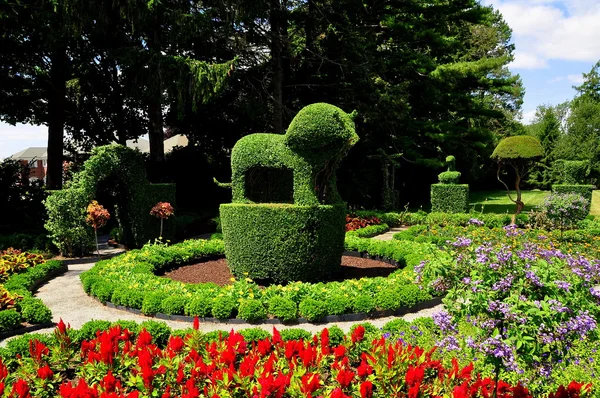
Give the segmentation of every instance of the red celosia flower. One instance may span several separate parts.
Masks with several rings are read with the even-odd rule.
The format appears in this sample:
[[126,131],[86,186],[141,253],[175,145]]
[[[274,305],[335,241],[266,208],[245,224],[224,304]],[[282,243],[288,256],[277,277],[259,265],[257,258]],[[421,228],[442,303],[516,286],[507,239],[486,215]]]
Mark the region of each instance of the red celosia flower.
[[331,393],[330,398],[352,398],[344,393],[341,388],[335,388]]
[[334,356],[336,359],[340,359],[345,356],[346,352],[346,350],[345,346],[340,345],[334,349]]
[[272,341],[274,345],[278,345],[282,343],[283,342],[281,336],[280,332],[274,327],[273,328],[273,336]]
[[424,374],[424,370],[422,366],[415,367],[411,366],[410,366],[407,371],[406,375],[405,376],[405,380],[408,386],[410,387],[414,386],[423,382]]
[[184,344],[182,337],[178,336],[171,336],[168,342],[167,349],[169,352],[169,357],[172,358],[182,351]]
[[30,393],[29,392],[30,390],[28,385],[26,381],[22,379],[18,379],[13,386],[10,397],[13,398],[27,398],[31,397]]
[[302,387],[301,388],[302,392],[308,396],[312,396],[312,393],[320,388],[320,381],[319,374],[312,373],[308,373],[301,377],[301,383]]
[[340,384],[343,389],[347,388],[353,380],[355,376],[355,374],[353,371],[349,370],[341,369],[343,370],[340,370],[336,378],[336,379]]
[[373,395],[373,386],[372,382],[368,381],[366,381],[361,384],[360,388],[360,392],[361,398],[371,398]]
[[165,219],[169,217],[174,214],[174,210],[170,203],[166,202],[159,202],[151,209],[150,214],[158,218]]
[[115,391],[117,387],[118,380],[114,377],[111,371],[109,370],[107,374],[103,379],[100,384],[104,389],[104,391],[110,393]]
[[197,316],[195,316],[193,322],[193,329],[195,330],[199,330],[199,317]]
[[37,370],[37,374],[40,379],[44,380],[48,379],[52,377],[54,373],[53,372],[47,364],[45,366],[40,368]]
[[330,353],[329,340],[329,332],[327,328],[326,328],[322,330],[321,335],[321,339],[320,343],[321,347],[321,354],[323,355],[327,355]]
[[63,323],[62,317],[57,325],[57,327],[58,331],[62,334],[66,334],[67,326],[66,328],[64,321]]
[[37,362],[41,361],[42,354],[43,355],[47,355],[49,354],[49,350],[46,346],[46,345],[40,342],[40,341],[36,339],[34,340],[30,340],[29,343],[29,351],[31,358],[32,358]]
[[367,363],[365,359],[363,359],[357,369],[357,370],[359,377],[363,378],[373,373],[373,368]]
[[352,343],[356,343],[362,341],[364,338],[365,333],[365,329],[363,325],[358,325],[354,330],[352,333],[351,338]]

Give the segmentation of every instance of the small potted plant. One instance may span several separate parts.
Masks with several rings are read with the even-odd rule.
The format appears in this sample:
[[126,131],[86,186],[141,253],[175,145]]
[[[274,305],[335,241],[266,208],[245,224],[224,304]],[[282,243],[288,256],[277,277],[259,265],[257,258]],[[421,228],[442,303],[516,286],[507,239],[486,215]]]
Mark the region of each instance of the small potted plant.
[[94,228],[96,242],[97,252],[98,257],[100,256],[99,251],[98,237],[97,232],[98,228],[105,226],[110,217],[108,210],[106,209],[95,200],[94,200],[87,206],[87,212],[86,223]]
[[162,239],[163,228],[163,224],[164,220],[169,218],[170,216],[174,214],[174,209],[169,202],[159,202],[151,209],[150,214],[160,219],[160,230],[159,239]]

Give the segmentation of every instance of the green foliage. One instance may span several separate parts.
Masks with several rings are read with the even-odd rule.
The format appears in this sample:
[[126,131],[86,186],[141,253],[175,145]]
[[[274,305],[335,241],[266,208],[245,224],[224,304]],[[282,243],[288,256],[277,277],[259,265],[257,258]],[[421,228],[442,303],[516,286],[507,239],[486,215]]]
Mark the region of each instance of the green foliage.
[[212,311],[212,298],[205,296],[201,295],[192,297],[186,304],[184,309],[185,315],[192,316],[207,317],[211,315]]
[[33,298],[25,298],[20,304],[21,311],[21,315],[24,321],[31,324],[41,324],[50,322],[52,319],[52,313],[50,309],[45,305],[41,299]]
[[17,311],[13,309],[6,310],[0,311],[0,332],[4,332],[9,331],[15,329],[19,327],[21,323],[21,315]]
[[458,184],[461,174],[460,172],[456,171],[447,171],[440,173],[438,176],[439,182],[442,184]]
[[85,340],[91,340],[97,337],[98,331],[102,331],[108,329],[112,323],[110,321],[102,320],[92,320],[85,323],[79,330],[76,334],[77,341],[80,343]]
[[321,319],[327,315],[328,308],[326,303],[322,301],[311,298],[306,298],[300,302],[299,309],[300,315],[312,322],[317,321]]
[[335,325],[328,326],[329,338],[330,345],[333,346],[341,345],[344,341],[345,337],[345,334],[342,329],[338,326],[334,324]]
[[513,136],[502,139],[495,149],[491,156],[494,159],[500,161],[523,160],[529,160],[541,157],[544,153],[543,147],[538,139],[531,136],[524,135],[520,136]]
[[594,187],[593,185],[568,184],[567,184],[556,184],[552,186],[553,192],[559,194],[570,194],[568,193],[577,194],[582,196],[591,204]]
[[229,265],[234,275],[239,278],[247,276],[254,279],[272,279],[279,282],[298,280],[320,280],[335,274],[340,266],[343,249],[344,229],[346,210],[343,205],[301,206],[278,204],[234,204],[221,204],[221,218],[224,234],[225,250]]
[[241,302],[239,306],[238,311],[237,317],[251,322],[261,320],[266,318],[267,313],[265,308],[260,300],[254,299],[246,299]]
[[280,332],[283,341],[296,340],[303,340],[307,341],[312,338],[312,334],[308,331],[303,329],[297,328],[288,328],[290,329],[285,329]]
[[143,314],[148,315],[153,315],[162,311],[162,304],[164,300],[168,297],[167,294],[161,291],[157,291],[146,295],[142,303],[141,310]]
[[356,296],[352,303],[352,311],[355,313],[369,313],[375,310],[375,300],[369,295],[364,294]]
[[[65,189],[52,192],[45,202],[48,213],[46,228],[62,254],[70,256],[88,253],[93,243],[93,231],[85,222],[86,207],[91,200],[95,198],[97,186],[102,180],[115,179],[113,189],[119,200],[118,207],[125,210],[118,212],[119,227],[123,234],[123,243],[131,247],[138,247],[159,235],[160,221],[149,214],[151,207],[161,200],[174,204],[175,198],[174,185],[165,184],[150,185],[145,178],[143,160],[140,154],[132,149],[115,144],[95,148],[90,159],[86,161],[81,171],[73,176],[73,180]],[[168,218],[165,222],[164,236],[169,237],[174,231],[174,221]]]
[[235,301],[232,297],[228,296],[218,296],[214,299],[211,312],[213,316],[218,319],[226,319],[231,318],[237,306]]
[[389,230],[389,226],[386,224],[379,224],[377,225],[372,225],[352,231],[347,232],[345,236],[351,236],[361,238],[370,238],[377,235],[383,234]]
[[458,213],[464,213],[468,211],[469,197],[469,185],[465,184],[440,184],[431,184],[431,195],[432,211],[435,212]]
[[162,312],[169,315],[173,315],[180,314],[184,312],[184,308],[188,299],[188,298],[181,296],[170,296],[166,298],[162,303],[161,308]]
[[562,231],[576,226],[578,222],[584,219],[589,213],[589,209],[590,201],[576,193],[553,193],[546,198],[540,209],[554,226]]
[[351,307],[352,302],[346,297],[340,293],[332,293],[327,297],[325,301],[327,305],[327,314],[334,315],[341,315],[347,312]]
[[585,179],[589,173],[589,161],[583,161],[565,160],[562,165],[563,183],[568,185],[583,184]]
[[288,297],[274,296],[269,301],[268,311],[283,322],[288,322],[297,319],[297,315],[298,309],[296,303]]
[[270,333],[260,328],[249,328],[247,329],[243,329],[238,332],[244,337],[244,338],[246,342],[255,342],[266,339],[271,337]]
[[51,240],[44,234],[36,234],[14,233],[7,235],[0,235],[0,250],[4,250],[8,248],[12,248],[27,251],[38,251],[50,253],[50,252],[57,251]]
[[23,358],[31,358],[29,349],[31,340],[37,340],[48,346],[52,343],[53,338],[50,334],[32,333],[28,333],[14,338],[9,340],[6,345],[7,348],[10,353],[10,357],[15,358],[19,355]]

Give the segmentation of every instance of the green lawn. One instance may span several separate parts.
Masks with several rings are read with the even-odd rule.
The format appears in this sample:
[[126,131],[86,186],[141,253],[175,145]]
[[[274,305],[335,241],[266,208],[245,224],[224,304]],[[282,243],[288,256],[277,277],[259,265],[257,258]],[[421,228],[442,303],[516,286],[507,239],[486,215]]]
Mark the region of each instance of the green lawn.
[[[483,209],[483,213],[510,214],[514,214],[516,206],[508,197],[505,190],[498,190],[494,191],[470,192],[470,208],[480,212]],[[548,191],[533,190],[531,191],[522,191],[522,199],[525,204],[524,212],[528,212],[538,206],[550,192]],[[514,190],[511,193],[513,200],[516,196]],[[600,204],[595,201],[598,209],[600,215]]]
[[590,210],[590,214],[593,215],[600,215],[600,190],[597,190],[593,191],[592,201]]

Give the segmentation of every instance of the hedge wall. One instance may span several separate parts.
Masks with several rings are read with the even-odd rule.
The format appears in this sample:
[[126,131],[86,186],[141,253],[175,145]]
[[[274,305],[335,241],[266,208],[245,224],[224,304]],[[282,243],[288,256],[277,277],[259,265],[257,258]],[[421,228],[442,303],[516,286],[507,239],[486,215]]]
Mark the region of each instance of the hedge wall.
[[594,187],[593,185],[568,184],[556,184],[552,186],[552,191],[559,194],[574,193],[579,194],[589,201],[590,205],[591,204]]
[[431,194],[432,212],[461,213],[465,213],[468,211],[469,199],[469,188],[468,184],[440,184],[431,184]]
[[306,281],[321,280],[331,277],[339,270],[343,251],[346,208],[342,205],[300,206],[281,204],[223,204],[220,209],[223,234],[228,263],[233,274],[238,277],[249,276],[254,279],[272,279],[278,282],[299,280]]

